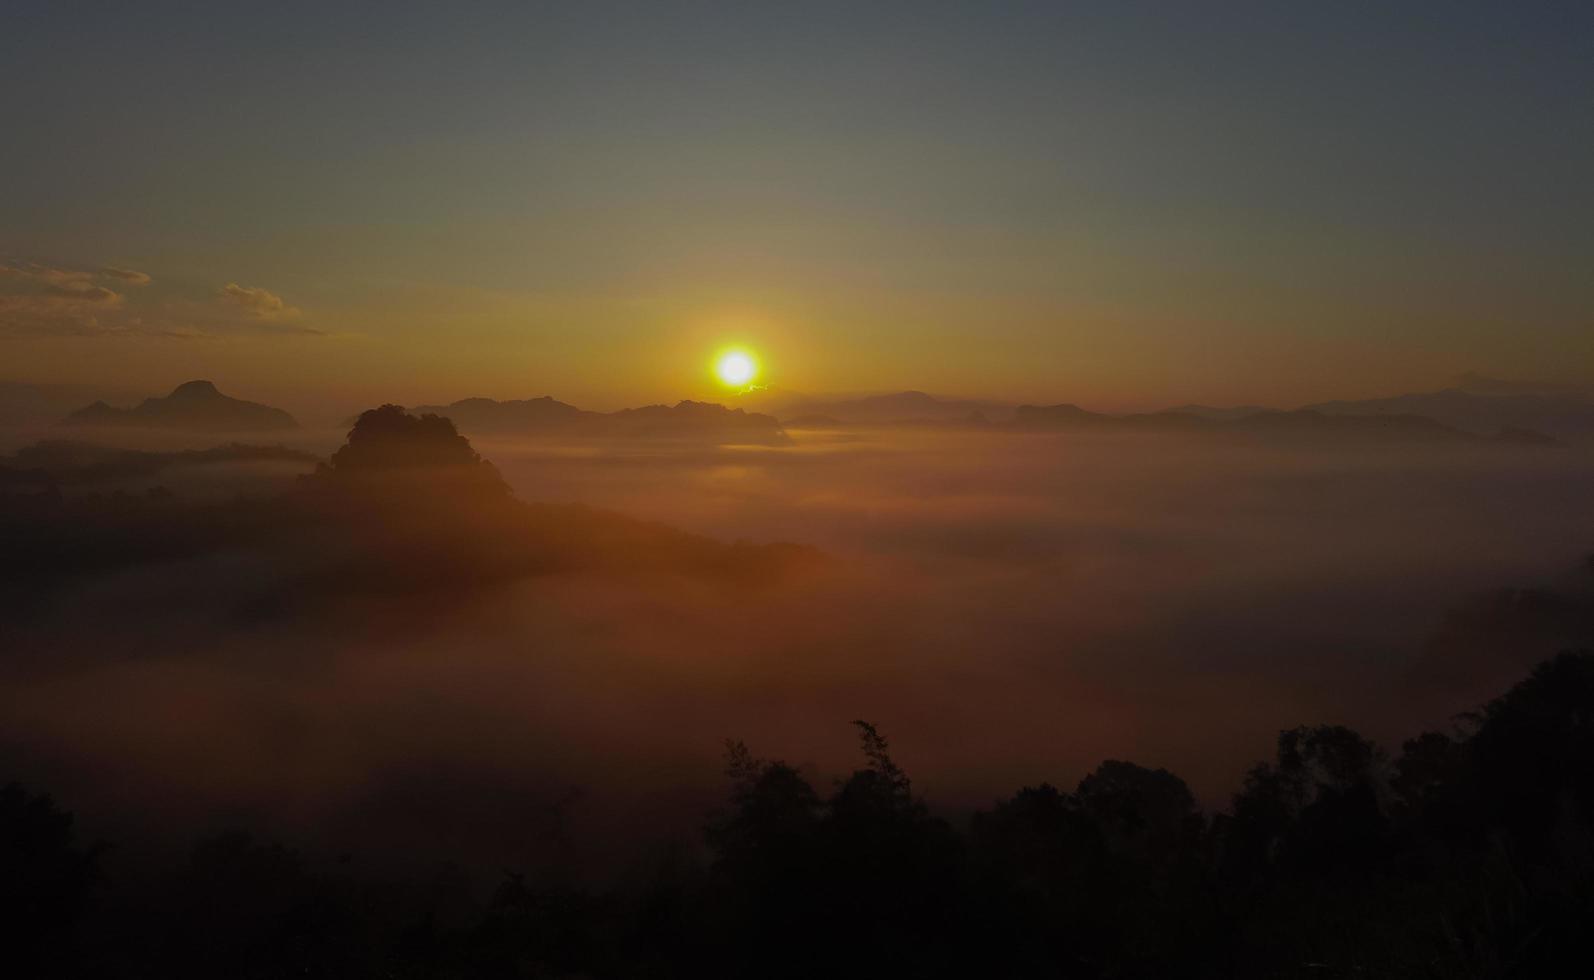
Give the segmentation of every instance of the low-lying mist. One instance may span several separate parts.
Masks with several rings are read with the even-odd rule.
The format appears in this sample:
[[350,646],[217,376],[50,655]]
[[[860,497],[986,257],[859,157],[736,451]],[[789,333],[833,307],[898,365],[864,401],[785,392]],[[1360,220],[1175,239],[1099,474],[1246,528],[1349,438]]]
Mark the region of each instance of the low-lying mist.
[[[1594,549],[1594,459],[1581,449],[1453,448],[1279,449],[1143,435],[1029,435],[890,428],[792,432],[796,445],[778,448],[473,439],[528,509],[449,490],[419,503],[376,483],[351,505],[272,504],[293,482],[276,469],[254,499],[192,462],[148,475],[174,498],[109,497],[113,487],[62,486],[82,553],[102,521],[141,543],[101,563],[9,568],[0,711],[0,766],[70,803],[91,826],[187,840],[194,830],[241,824],[359,853],[590,871],[624,862],[598,842],[695,840],[703,812],[721,796],[721,743],[730,736],[826,779],[853,764],[855,717],[877,723],[934,807],[958,813],[1042,779],[1069,785],[1106,757],[1174,770],[1215,807],[1286,726],[1336,722],[1392,742],[1473,706],[1588,629],[1586,553]],[[1562,599],[1547,615],[1489,591],[1515,587]],[[7,497],[11,529],[47,527]],[[326,454],[338,443],[307,434],[298,443]]]

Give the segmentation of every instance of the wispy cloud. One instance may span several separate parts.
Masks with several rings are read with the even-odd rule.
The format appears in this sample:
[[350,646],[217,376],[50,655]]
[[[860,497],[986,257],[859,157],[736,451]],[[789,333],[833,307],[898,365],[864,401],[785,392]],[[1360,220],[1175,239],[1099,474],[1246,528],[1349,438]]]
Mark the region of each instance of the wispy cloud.
[[0,334],[18,335],[57,334],[79,335],[113,332],[118,328],[107,316],[123,307],[123,295],[94,281],[98,275],[93,272],[49,266],[34,262],[0,264]]
[[269,289],[230,282],[216,289],[185,287],[167,280],[150,290],[154,278],[146,272],[119,265],[67,265],[19,259],[0,259],[0,337],[45,337],[120,336],[179,339],[218,339],[248,335],[320,335],[325,332],[303,323],[304,313]]
[[247,287],[234,282],[229,282],[221,289],[221,295],[227,300],[246,311],[251,315],[263,319],[290,319],[299,317],[302,313],[297,308],[289,305],[279,295],[260,287]]
[[100,272],[102,276],[113,279],[135,286],[148,285],[152,280],[151,276],[143,272],[127,268],[115,266],[106,266],[101,268]]

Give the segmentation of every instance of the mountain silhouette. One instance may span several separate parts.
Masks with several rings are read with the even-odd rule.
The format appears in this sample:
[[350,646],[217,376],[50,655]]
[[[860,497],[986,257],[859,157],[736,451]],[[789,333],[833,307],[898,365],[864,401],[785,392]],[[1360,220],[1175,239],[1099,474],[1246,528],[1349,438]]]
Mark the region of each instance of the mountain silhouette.
[[[1328,443],[1493,444],[1523,446],[1560,446],[1558,434],[1584,431],[1583,415],[1588,415],[1587,431],[1594,434],[1594,404],[1535,395],[1489,396],[1457,392],[1362,403],[1328,403],[1294,411],[1277,411],[1253,405],[1226,407],[1187,405],[1159,412],[1115,414],[1092,411],[1072,403],[1013,406],[997,402],[941,398],[916,390],[888,394],[827,399],[779,391],[754,392],[740,398],[743,404],[769,408],[793,428],[815,428],[842,425],[913,425],[1032,432],[1135,432],[1208,435],[1281,442]],[[1457,408],[1477,403],[1471,412]]]
[[[1594,432],[1594,403],[1555,415],[1540,405],[1513,415],[1498,410],[1507,402],[1546,402],[1541,396],[1487,396],[1458,393],[1460,397],[1484,403],[1482,411],[1469,416],[1438,405],[1435,412],[1417,411],[1398,399],[1383,403],[1335,403],[1293,411],[1278,411],[1250,405],[1227,408],[1191,404],[1159,412],[1118,414],[1093,411],[1072,403],[1012,406],[997,402],[940,398],[918,390],[828,400],[786,392],[759,392],[744,396],[746,403],[767,406],[795,429],[844,425],[912,425],[1034,432],[1131,432],[1220,435],[1258,440],[1321,444],[1355,442],[1454,444],[1491,443],[1519,446],[1559,446],[1559,440],[1545,432],[1579,430],[1578,413],[1586,410],[1591,416],[1590,432]],[[1368,404],[1364,412],[1342,408],[1352,404]],[[1466,424],[1449,421],[1458,415]]]
[[1013,424],[1016,428],[1030,430],[1038,429],[1057,430],[1083,427],[1116,426],[1121,420],[1109,415],[1092,412],[1070,402],[1046,406],[1022,405],[1015,410]]
[[368,495],[375,489],[384,500],[401,496],[410,504],[419,492],[447,497],[450,506],[457,506],[461,500],[478,497],[509,498],[510,490],[494,465],[480,457],[449,419],[432,414],[411,415],[398,406],[389,404],[362,413],[349,433],[347,441],[311,479],[312,484],[349,489]]
[[419,414],[432,414],[448,418],[463,431],[482,433],[511,433],[572,427],[599,414],[558,401],[549,396],[532,399],[500,401],[479,397],[463,399],[445,406],[429,405],[418,406],[413,410]]
[[1480,441],[1479,437],[1421,415],[1403,413],[1362,416],[1335,415],[1308,409],[1290,412],[1263,412],[1215,425],[1219,430],[1262,437],[1415,443],[1460,444]]
[[[1503,443],[1549,445],[1562,441],[1585,441],[1594,438],[1594,386],[1584,384],[1507,381],[1467,372],[1445,389],[1366,399],[1338,399],[1309,404],[1296,411],[1335,416],[1374,417],[1423,417],[1469,434],[1487,437]],[[1277,411],[1256,406],[1213,407],[1186,404],[1169,411],[1200,416],[1215,421],[1234,421]]]
[[1070,403],[1048,406],[1023,405],[1015,409],[1011,427],[1024,431],[1065,431],[1074,430],[1186,432],[1192,431],[1215,432],[1221,428],[1220,422],[1181,412],[1166,412],[1118,415],[1094,412]]
[[1011,404],[993,401],[944,398],[916,390],[891,393],[826,398],[778,390],[762,390],[738,396],[738,404],[776,414],[782,421],[795,425],[814,416],[850,424],[963,424],[976,417],[1008,418],[1012,410]]
[[136,407],[120,410],[100,400],[67,416],[63,424],[87,426],[132,426],[222,431],[268,431],[298,428],[298,422],[288,413],[276,408],[223,395],[211,381],[195,380],[180,385],[164,398],[148,398]]
[[653,405],[607,413],[583,410],[546,396],[534,399],[503,401],[471,397],[445,406],[418,406],[413,411],[448,418],[464,433],[482,435],[487,434],[554,435],[572,438],[658,440],[769,445],[788,445],[791,440],[774,416],[714,404],[687,400],[671,406]]
[[1023,431],[1074,431],[1191,433],[1303,444],[1342,443],[1461,444],[1493,444],[1519,446],[1559,446],[1559,441],[1531,429],[1509,428],[1488,439],[1421,415],[1405,413],[1342,415],[1310,409],[1287,411],[1260,410],[1241,414],[1242,410],[1203,409],[1200,413],[1176,410],[1143,414],[1113,415],[1089,411],[1071,403],[1046,406],[1023,405],[1016,408],[1011,427]]
[[1216,407],[1198,404],[1185,404],[1166,410],[1166,412],[1195,416],[1211,420],[1233,420],[1269,411],[1267,407],[1256,405],[1247,405],[1227,407]]
[[1594,402],[1594,384],[1573,382],[1552,382],[1525,380],[1510,380],[1487,376],[1476,372],[1466,372],[1456,378],[1452,386],[1470,393],[1484,395],[1513,395],[1530,394],[1560,396]]
[[67,413],[86,403],[98,400],[131,401],[137,397],[136,393],[126,392],[101,386],[66,384],[37,384],[0,380],[0,425],[19,425],[57,422]]
[[1527,430],[1566,440],[1594,440],[1594,398],[1568,393],[1546,393],[1501,382],[1490,382],[1473,389],[1457,387],[1433,392],[1405,394],[1387,398],[1330,401],[1307,406],[1308,410],[1339,416],[1422,415],[1461,430],[1487,435],[1509,430]]
[[606,427],[626,436],[645,438],[687,439],[707,435],[721,442],[745,442],[772,445],[788,444],[791,440],[774,416],[728,408],[723,405],[685,400],[673,406],[653,405],[623,410],[601,417],[607,420]]
[[67,484],[153,476],[165,464],[304,458],[284,450],[236,446],[184,453],[145,453],[61,444],[35,446],[0,464],[0,536],[13,560],[0,570],[0,612],[47,607],[50,596],[103,575],[136,569],[151,582],[164,581],[157,567],[172,561],[199,561],[223,553],[247,557],[256,571],[229,586],[220,607],[249,622],[331,607],[353,595],[402,594],[448,600],[491,585],[564,572],[705,577],[746,587],[775,583],[816,564],[818,552],[798,545],[726,543],[578,504],[527,501],[517,498],[493,464],[479,456],[450,420],[386,405],[361,414],[343,446],[324,463],[281,490],[205,498],[152,485],[143,493],[63,492]]

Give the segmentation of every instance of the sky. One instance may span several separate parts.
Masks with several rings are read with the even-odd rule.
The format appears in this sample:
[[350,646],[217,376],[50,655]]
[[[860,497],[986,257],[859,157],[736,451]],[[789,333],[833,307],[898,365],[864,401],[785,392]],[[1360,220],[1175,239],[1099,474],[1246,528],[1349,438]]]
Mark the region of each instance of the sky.
[[1190,402],[1291,404],[1438,387],[1460,372],[1587,381],[1594,337],[1594,6],[1587,3],[578,3],[92,3],[10,0],[0,35],[4,144],[0,169],[0,377],[159,391],[204,376],[230,392],[289,405],[553,396],[594,409],[722,394],[707,371],[710,352],[735,342],[757,351],[769,385],[809,392],[905,389],[1123,409]]

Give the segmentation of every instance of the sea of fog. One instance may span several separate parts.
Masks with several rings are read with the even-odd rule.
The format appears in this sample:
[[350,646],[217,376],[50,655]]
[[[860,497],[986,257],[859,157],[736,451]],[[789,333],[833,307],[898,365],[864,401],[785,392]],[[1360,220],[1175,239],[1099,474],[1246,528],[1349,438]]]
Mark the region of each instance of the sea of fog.
[[[1102,759],[1123,759],[1180,773],[1206,805],[1221,806],[1282,727],[1345,722],[1390,745],[1476,704],[1553,650],[1544,637],[1504,635],[1451,656],[1438,637],[1445,618],[1483,591],[1508,587],[1580,588],[1581,562],[1594,548],[1594,453],[1585,448],[1264,448],[1158,436],[1065,436],[891,428],[793,432],[797,444],[780,449],[474,439],[523,500],[579,502],[727,541],[790,541],[817,547],[826,558],[782,583],[746,586],[684,574],[631,577],[589,572],[531,577],[439,603],[334,594],[312,614],[243,625],[209,613],[229,588],[264,573],[246,553],[133,572],[85,585],[65,603],[71,614],[12,633],[0,696],[0,744],[8,766],[98,820],[174,826],[243,824],[399,851],[426,840],[446,854],[602,863],[592,850],[619,828],[647,839],[689,839],[722,792],[719,757],[725,737],[803,767],[822,785],[856,763],[851,719],[874,721],[929,802],[951,813],[985,805],[1027,783],[1071,785]],[[324,453],[337,445],[336,433],[305,433],[297,444]],[[238,482],[166,476],[178,493]],[[293,479],[278,467],[261,486],[275,493]]]

